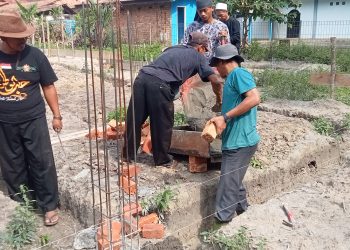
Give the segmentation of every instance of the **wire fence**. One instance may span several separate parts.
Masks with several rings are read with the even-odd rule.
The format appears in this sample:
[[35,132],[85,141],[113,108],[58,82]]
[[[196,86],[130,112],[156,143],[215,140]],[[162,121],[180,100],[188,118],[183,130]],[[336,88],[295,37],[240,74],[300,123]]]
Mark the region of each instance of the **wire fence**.
[[350,39],[350,20],[344,20],[340,21],[297,21],[289,23],[279,23],[267,21],[252,21],[249,32],[251,40],[268,40],[291,39],[316,40],[329,39],[329,37],[336,37],[339,39]]

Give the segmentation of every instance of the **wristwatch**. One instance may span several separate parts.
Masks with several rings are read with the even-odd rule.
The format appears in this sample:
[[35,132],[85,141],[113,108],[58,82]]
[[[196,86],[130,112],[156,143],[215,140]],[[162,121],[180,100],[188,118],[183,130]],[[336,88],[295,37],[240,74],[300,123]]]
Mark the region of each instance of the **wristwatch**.
[[227,123],[230,119],[225,112],[223,115],[225,123]]

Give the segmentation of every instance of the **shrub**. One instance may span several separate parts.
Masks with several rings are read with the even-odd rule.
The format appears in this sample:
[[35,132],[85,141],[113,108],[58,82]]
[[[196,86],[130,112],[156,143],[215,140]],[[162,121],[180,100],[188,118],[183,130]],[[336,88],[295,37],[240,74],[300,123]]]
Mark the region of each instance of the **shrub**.
[[119,108],[115,110],[108,113],[107,116],[107,120],[108,122],[114,119],[114,120],[118,121],[122,120],[123,122],[125,119],[126,113],[126,109],[121,109]]
[[323,117],[321,117],[313,120],[312,123],[314,127],[314,128],[319,134],[327,136],[334,136],[334,133],[335,129],[332,123],[332,122],[327,119]]
[[159,193],[155,196],[149,199],[145,199],[141,201],[141,205],[143,210],[142,213],[143,215],[154,212],[158,213],[159,217],[163,219],[164,217],[164,213],[168,210],[170,205],[170,201],[174,199],[175,195],[173,191],[169,188],[165,188],[164,190]]
[[186,118],[184,113],[180,112],[176,112],[174,115],[174,126],[181,126],[186,124]]
[[24,245],[29,244],[34,241],[36,232],[36,219],[35,215],[33,211],[32,201],[28,198],[27,193],[28,195],[28,190],[25,186],[21,185],[20,189],[23,202],[15,208],[15,211],[6,227],[5,237],[5,241],[7,245],[15,249],[21,249]]

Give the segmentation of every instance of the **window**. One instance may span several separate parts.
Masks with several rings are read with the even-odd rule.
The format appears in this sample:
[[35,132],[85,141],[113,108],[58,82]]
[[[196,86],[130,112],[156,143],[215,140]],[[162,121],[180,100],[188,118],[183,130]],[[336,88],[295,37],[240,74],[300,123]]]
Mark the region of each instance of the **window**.
[[333,6],[333,2],[330,2],[330,6]]
[[183,38],[185,30],[185,7],[177,7],[177,16],[178,34],[178,43],[180,43]]
[[342,5],[345,5],[346,2],[342,2]]
[[339,2],[336,2],[337,7],[339,4]]

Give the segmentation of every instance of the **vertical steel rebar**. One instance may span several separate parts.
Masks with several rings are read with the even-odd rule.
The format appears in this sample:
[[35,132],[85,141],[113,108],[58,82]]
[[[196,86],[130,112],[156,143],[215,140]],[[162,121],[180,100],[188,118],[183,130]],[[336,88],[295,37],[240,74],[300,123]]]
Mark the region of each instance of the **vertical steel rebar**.
[[[92,135],[91,134],[91,118],[90,101],[89,80],[88,61],[87,42],[86,35],[87,37],[86,28],[86,22],[85,24],[86,16],[85,5],[84,2],[82,6],[83,16],[83,28],[84,44],[85,64],[86,85],[87,101],[88,122],[88,127],[89,135]],[[92,140],[91,136],[89,136],[89,162],[90,166],[91,184],[92,193],[93,209],[92,208],[93,216],[93,221],[94,225],[96,225],[96,221],[95,206],[95,196],[94,181],[93,170],[92,149]]]

